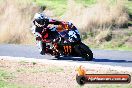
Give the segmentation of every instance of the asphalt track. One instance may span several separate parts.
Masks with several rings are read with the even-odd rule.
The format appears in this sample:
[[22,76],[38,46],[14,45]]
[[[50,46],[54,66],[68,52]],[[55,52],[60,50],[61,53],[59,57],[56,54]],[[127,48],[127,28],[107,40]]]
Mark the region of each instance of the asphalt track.
[[[96,65],[97,64],[102,64],[116,66],[131,67],[132,67],[132,51],[124,51],[108,50],[92,50],[94,55],[94,57],[93,61],[84,61],[84,59],[79,57],[78,58],[72,57],[68,57],[59,59],[58,61],[59,61],[63,60],[72,62],[72,61],[76,62],[75,61],[78,63],[92,63]],[[49,55],[43,55],[43,56],[39,54],[38,50],[36,46],[27,45],[23,45],[7,44],[1,44],[0,47],[0,56],[4,56],[19,57],[33,58],[40,59],[48,59],[52,61],[53,60],[57,60],[57,59]]]

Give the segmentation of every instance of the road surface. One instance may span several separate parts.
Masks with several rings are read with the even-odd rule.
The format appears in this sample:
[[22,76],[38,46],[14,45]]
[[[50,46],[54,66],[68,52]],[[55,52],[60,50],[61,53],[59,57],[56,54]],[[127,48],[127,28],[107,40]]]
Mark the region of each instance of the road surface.
[[[101,64],[116,66],[132,67],[132,51],[123,51],[107,50],[92,50],[94,55],[94,57],[93,61],[84,61],[84,59],[82,58],[75,58],[69,57],[60,59],[60,60],[64,60],[72,62],[73,61],[75,61],[79,63],[81,62],[82,63],[86,63]],[[58,60],[53,57],[49,55],[43,55],[43,56],[39,54],[38,50],[36,46],[27,45],[23,45],[7,44],[1,44],[0,47],[0,56],[5,56],[20,57],[32,58],[41,59],[48,59],[52,61],[53,60]]]

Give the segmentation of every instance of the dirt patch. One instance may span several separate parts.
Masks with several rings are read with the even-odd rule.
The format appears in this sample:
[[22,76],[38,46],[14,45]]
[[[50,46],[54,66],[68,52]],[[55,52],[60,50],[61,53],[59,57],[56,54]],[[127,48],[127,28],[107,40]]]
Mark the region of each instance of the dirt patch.
[[[10,60],[0,59],[0,70],[4,70],[7,71],[13,75],[13,77],[9,79],[5,79],[10,83],[12,83],[21,85],[25,85],[30,86],[28,85],[37,86],[39,88],[73,88],[83,88],[77,84],[76,81],[76,70],[77,66],[73,65],[60,64],[48,63],[36,62],[20,60],[21,61]],[[87,68],[87,73],[90,74],[99,74],[97,73],[104,74],[122,74],[120,73],[128,74],[132,75],[132,72],[122,71],[115,70],[111,69],[105,69],[101,68],[95,69]],[[111,86],[111,84],[93,84],[95,85],[91,84],[87,84],[89,85],[85,85],[82,87],[91,88],[97,88],[95,87],[101,88],[105,88],[109,87],[110,88]],[[116,85],[112,85],[112,88],[119,88],[123,85],[121,84],[114,84]],[[132,85],[130,84],[124,84],[123,86],[126,88],[132,88]]]

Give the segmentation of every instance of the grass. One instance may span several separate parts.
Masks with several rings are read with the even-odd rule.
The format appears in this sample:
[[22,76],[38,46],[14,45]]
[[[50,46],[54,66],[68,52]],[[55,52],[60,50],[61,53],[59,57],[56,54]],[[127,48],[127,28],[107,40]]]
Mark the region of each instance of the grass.
[[[3,3],[0,3],[1,7],[0,10],[1,8],[0,13],[0,23],[1,21],[0,28],[0,42],[3,43],[8,43],[23,44],[24,42],[29,43],[27,42],[31,42],[32,38],[32,36],[30,30],[31,14],[31,9],[30,11],[28,10],[32,8],[30,7],[32,6],[21,4],[23,3],[17,3],[18,0],[8,1],[4,0]],[[5,21],[6,19],[6,23]]]
[[33,66],[34,65],[38,64],[36,62],[32,62]]
[[28,69],[22,69],[25,71],[35,73],[43,72],[48,73],[54,73],[63,72],[63,68],[58,67],[56,66],[52,66],[54,67],[42,68],[34,68],[36,67]]
[[[48,66],[44,67],[40,67],[36,65],[38,64],[35,62],[30,62],[32,63],[25,61],[20,61],[19,64],[23,65],[23,67],[20,67],[15,71],[20,72],[26,72],[31,73],[29,72],[34,73],[44,72],[47,73],[55,73],[62,72],[65,70],[63,68],[56,66],[50,66],[46,67]],[[26,67],[24,66],[28,66],[29,67]]]
[[22,85],[7,83],[9,82],[0,81],[0,88],[38,88],[40,87],[28,86]]
[[[41,88],[57,86],[59,88],[63,86],[73,88],[130,88],[132,87],[131,83],[130,85],[128,84],[87,84],[83,86],[79,86],[76,82],[75,78],[75,74],[73,70],[74,68],[75,70],[74,64],[72,69],[71,65],[70,68],[66,66],[59,66],[61,67],[54,65],[56,66],[49,64],[44,64],[38,63],[36,66],[32,65],[32,62],[27,63],[25,60],[24,63],[24,65],[21,65],[20,62],[15,61],[17,62],[15,63],[10,62],[7,64],[11,64],[8,66],[9,65],[5,65],[9,67],[8,68],[4,70],[0,70],[0,79],[4,79],[5,80],[0,81],[0,88],[39,88],[39,87]],[[13,80],[12,74],[9,72],[8,71],[13,67],[14,67],[12,71],[13,71],[16,76],[13,81],[7,79],[12,78]],[[23,71],[19,71],[23,73],[16,72],[17,68],[22,68],[25,70]],[[2,67],[0,67],[2,69],[4,69],[5,68],[4,63]],[[61,73],[53,73],[55,72],[63,72]],[[4,62],[7,63],[8,61],[8,60]],[[65,68],[65,71],[62,69]],[[112,70],[108,72],[110,72],[113,70],[111,69]],[[30,68],[34,68],[32,69],[30,69]],[[115,73],[117,72],[115,71],[114,71]],[[26,66],[28,65],[29,67]],[[95,72],[94,70],[93,72]],[[30,79],[31,77],[31,81]],[[68,80],[68,84],[67,82]],[[25,63],[26,62],[26,65]],[[45,69],[47,70],[44,70]],[[90,72],[91,74],[91,71]],[[44,73],[41,73],[42,72]],[[36,86],[33,86],[34,85]]]
[[30,86],[21,85],[10,83],[9,84],[8,79],[11,79],[15,77],[12,75],[13,74],[4,70],[1,70],[0,68],[0,88],[36,88],[38,87]]
[[[13,77],[14,76],[10,75],[12,74],[0,69],[0,81],[5,81],[3,80],[9,79]],[[1,87],[0,86],[0,88],[1,88]]]
[[32,68],[19,68],[18,67],[17,72],[22,72],[35,73],[43,72],[48,73],[54,73],[63,72],[63,68],[55,67],[41,68],[34,67]]
[[0,88],[23,88],[21,87],[20,87],[14,84],[10,84],[4,81],[0,81]]
[[124,45],[120,46],[113,46],[113,45],[112,41],[110,44],[109,42],[103,47],[99,49],[101,49],[114,50],[121,50],[132,51],[132,47]]
[[91,43],[86,43],[90,48],[97,49],[110,50],[118,50],[125,51],[123,50],[128,51],[132,51],[132,46],[130,45],[128,45],[124,44],[123,40],[122,43],[119,39],[117,42],[112,40],[112,41],[100,43],[101,44],[91,44],[93,43],[89,44]]
[[64,15],[64,13],[66,10],[67,4],[67,0],[35,0],[35,3],[40,6],[44,6],[47,8],[45,9],[52,10],[54,15],[57,16],[61,16],[63,13]]
[[[51,10],[54,12],[54,16],[59,16],[63,15],[66,11],[67,10],[68,0],[33,0],[37,5],[46,7],[46,9]],[[85,5],[83,6],[88,6],[92,5],[96,3],[96,0],[75,0],[76,2]]]
[[[101,46],[97,45],[89,44],[86,45],[93,49],[97,49],[110,50],[115,50],[128,51],[132,51],[132,47],[130,46],[125,45],[119,46],[115,46],[114,47],[113,42],[107,42]],[[101,44],[100,43],[100,45],[101,45]]]
[[11,82],[7,80],[9,79],[11,79],[15,78],[15,74],[7,71],[5,70],[1,70],[0,68],[0,88],[41,88],[36,86],[30,85],[24,85],[20,84],[10,83]]
[[22,64],[26,64],[30,62],[28,62],[23,60],[18,63]]
[[[35,2],[36,4],[40,6],[44,6],[49,10],[53,10],[53,11],[55,15],[55,16],[59,16],[63,15],[66,11],[67,10],[67,6],[68,0],[29,0]],[[87,7],[95,4],[99,2],[103,2],[103,0],[75,0],[75,2],[79,3],[77,4],[82,4],[82,5]],[[132,2],[127,0],[125,4],[131,14],[132,8]],[[111,5],[115,5],[117,2],[117,0],[105,0]]]
[[76,0],[77,3],[82,4],[87,7],[88,6],[90,6],[97,3],[97,0]]
[[[86,39],[90,37],[91,37],[99,39],[102,37],[106,36],[104,32],[102,35],[98,36],[99,38],[96,37],[100,29],[103,29],[104,26],[106,29],[111,28],[110,31],[115,26],[119,27],[127,23],[132,24],[132,22],[128,20],[128,14],[131,14],[132,12],[132,2],[127,0],[75,0],[75,2],[71,0],[21,0],[23,1],[15,0],[10,1],[8,0],[0,0],[0,26],[0,43],[6,43],[25,44],[34,44],[35,40],[35,39],[31,33],[30,28],[31,25],[30,24],[32,19],[35,12],[36,11],[37,13],[40,9],[37,7],[40,6],[45,6],[46,8],[46,10],[53,12],[53,17],[60,17],[62,21],[63,20],[67,21],[71,20],[74,24],[78,28],[81,33],[81,34],[86,33],[86,34],[87,35],[82,37]],[[122,46],[115,46],[114,49],[123,49],[125,50],[130,49],[128,50],[132,49],[125,45],[120,45]],[[111,48],[112,50],[113,48],[109,42],[111,41],[108,41],[103,48],[107,49]],[[98,44],[96,44],[92,43],[95,44],[90,46],[93,46],[98,47]],[[121,3],[123,2],[120,1],[125,1],[125,5]],[[37,4],[37,6],[33,4],[33,3]],[[126,7],[128,11],[128,13],[127,14]],[[35,10],[35,8],[38,9],[38,10]],[[5,21],[6,19],[6,23]]]
[[129,1],[127,0],[125,4],[126,8],[127,7],[129,14],[131,14],[132,16],[132,1]]

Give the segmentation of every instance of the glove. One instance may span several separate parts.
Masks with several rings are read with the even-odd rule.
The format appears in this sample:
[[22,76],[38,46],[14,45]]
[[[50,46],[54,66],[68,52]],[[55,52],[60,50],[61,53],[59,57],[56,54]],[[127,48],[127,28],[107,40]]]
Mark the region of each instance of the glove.
[[35,40],[41,41],[43,39],[39,36],[35,38],[37,39]]

